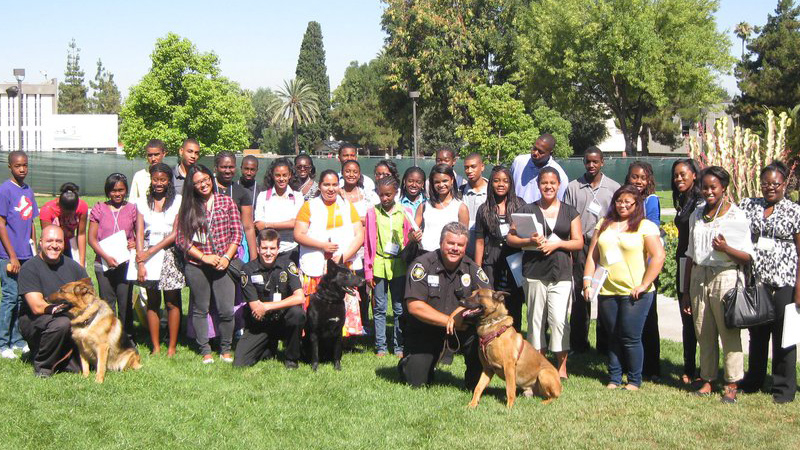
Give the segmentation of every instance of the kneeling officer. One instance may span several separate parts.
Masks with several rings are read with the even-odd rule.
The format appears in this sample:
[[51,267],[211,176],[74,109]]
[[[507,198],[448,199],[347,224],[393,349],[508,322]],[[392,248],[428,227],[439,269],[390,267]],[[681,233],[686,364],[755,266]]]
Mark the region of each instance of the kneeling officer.
[[297,369],[301,350],[301,335],[305,320],[305,314],[303,308],[304,296],[296,265],[292,262],[284,263],[277,261],[279,246],[279,234],[273,229],[262,229],[257,235],[258,258],[244,265],[241,274],[241,282],[244,298],[247,303],[244,314],[245,322],[245,331],[236,348],[234,366],[251,366],[261,360],[274,356],[278,339],[283,339],[285,344],[285,366],[289,369]]
[[474,390],[482,370],[478,354],[478,340],[475,327],[464,324],[459,301],[470,296],[475,289],[492,288],[484,271],[465,254],[468,238],[468,230],[464,225],[454,222],[444,226],[440,240],[440,248],[417,258],[412,265],[407,276],[405,295],[404,356],[398,367],[402,378],[413,387],[432,383],[434,370],[440,359],[446,360],[449,356],[443,347],[450,334],[450,348],[457,349],[464,354],[466,366],[465,377],[465,388]]

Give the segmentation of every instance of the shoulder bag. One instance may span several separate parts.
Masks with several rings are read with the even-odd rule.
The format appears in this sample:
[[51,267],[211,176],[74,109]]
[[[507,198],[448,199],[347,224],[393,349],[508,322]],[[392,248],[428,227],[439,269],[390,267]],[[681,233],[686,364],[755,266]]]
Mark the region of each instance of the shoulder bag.
[[764,284],[757,279],[750,265],[744,269],[746,281],[744,283],[738,266],[736,286],[728,291],[723,297],[723,304],[725,325],[729,328],[742,329],[770,323],[775,320],[775,310],[771,296]]

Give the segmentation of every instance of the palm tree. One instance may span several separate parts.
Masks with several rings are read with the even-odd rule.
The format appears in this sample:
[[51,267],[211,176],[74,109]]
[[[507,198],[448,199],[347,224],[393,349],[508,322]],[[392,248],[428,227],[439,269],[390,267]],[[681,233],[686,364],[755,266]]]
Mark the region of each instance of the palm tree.
[[268,111],[271,116],[271,121],[273,124],[282,125],[290,124],[293,131],[295,151],[299,155],[298,132],[298,125],[314,123],[320,114],[319,103],[318,97],[310,84],[306,84],[300,77],[289,81],[284,81],[284,86],[276,92],[276,98],[272,101],[268,107]]
[[742,39],[742,59],[744,59],[745,49],[745,44],[754,30],[752,25],[746,22],[741,22],[735,27],[734,32],[738,38]]

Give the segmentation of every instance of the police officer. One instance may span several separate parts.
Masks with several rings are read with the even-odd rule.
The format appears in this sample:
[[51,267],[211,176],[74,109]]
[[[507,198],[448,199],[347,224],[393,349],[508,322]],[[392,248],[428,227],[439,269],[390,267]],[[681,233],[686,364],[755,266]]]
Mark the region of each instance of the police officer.
[[478,340],[474,326],[464,324],[459,301],[469,296],[475,289],[490,288],[489,280],[481,268],[465,255],[468,238],[468,229],[460,223],[452,222],[443,227],[440,240],[440,248],[416,259],[407,275],[405,298],[404,355],[398,366],[402,378],[414,388],[431,382],[436,364],[446,354],[445,343],[449,342],[447,348],[464,353],[466,366],[465,377],[465,387],[472,391],[478,380],[482,369],[478,355]]
[[302,288],[296,265],[292,263],[285,265],[277,260],[279,245],[279,234],[273,229],[263,229],[257,233],[258,258],[244,265],[241,275],[244,299],[247,303],[245,307],[245,331],[236,348],[234,366],[251,366],[261,360],[273,356],[277,348],[277,339],[285,340],[285,366],[289,369],[297,369],[301,350],[301,335],[305,320],[305,314],[302,306],[304,299]]

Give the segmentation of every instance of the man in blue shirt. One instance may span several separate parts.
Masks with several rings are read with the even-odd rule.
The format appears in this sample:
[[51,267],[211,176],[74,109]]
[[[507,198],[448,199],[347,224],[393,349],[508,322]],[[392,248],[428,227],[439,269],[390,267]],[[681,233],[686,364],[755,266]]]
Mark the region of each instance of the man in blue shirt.
[[542,134],[535,142],[531,150],[530,156],[524,154],[516,157],[513,162],[511,170],[516,188],[516,193],[527,203],[532,203],[541,198],[538,186],[538,176],[541,169],[548,166],[556,169],[560,178],[560,185],[557,196],[562,201],[569,181],[565,172],[552,156],[552,152],[556,144],[555,138],[550,134]]

